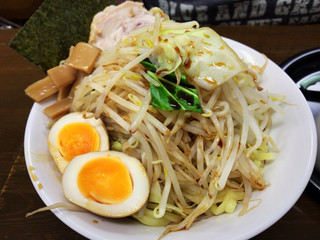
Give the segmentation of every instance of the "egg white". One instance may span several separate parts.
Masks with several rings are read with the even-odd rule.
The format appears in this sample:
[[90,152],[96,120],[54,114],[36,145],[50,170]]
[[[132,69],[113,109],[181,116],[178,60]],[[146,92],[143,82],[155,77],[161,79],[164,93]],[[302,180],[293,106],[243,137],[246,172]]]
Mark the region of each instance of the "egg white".
[[[115,151],[107,151],[103,152],[92,152],[75,157],[66,168],[62,180],[62,185],[65,196],[69,201],[94,213],[102,216],[116,218],[125,217],[133,214],[143,207],[149,196],[149,180],[145,169],[141,162],[137,159],[127,155],[127,154]],[[103,204],[87,198],[82,195],[77,184],[78,175],[82,167],[88,162],[95,158],[104,157],[106,156],[117,157],[125,164],[129,171],[133,184],[133,191],[129,198],[118,204]]]
[[91,113],[81,112],[74,112],[66,115],[60,118],[52,127],[49,132],[48,139],[48,145],[49,151],[51,155],[55,161],[57,166],[61,173],[63,173],[65,168],[70,162],[64,158],[61,154],[58,147],[58,135],[60,130],[67,124],[75,122],[82,122],[87,123],[94,127],[98,133],[99,137],[100,145],[98,151],[104,151],[109,150],[109,138],[107,132],[103,123],[101,119],[95,119],[94,117],[88,118],[83,117]]

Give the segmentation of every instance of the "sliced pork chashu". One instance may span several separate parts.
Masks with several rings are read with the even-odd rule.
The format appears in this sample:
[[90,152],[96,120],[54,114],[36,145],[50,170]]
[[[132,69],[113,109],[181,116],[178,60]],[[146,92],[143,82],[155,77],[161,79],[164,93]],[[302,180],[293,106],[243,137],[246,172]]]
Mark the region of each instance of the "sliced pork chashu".
[[132,31],[137,29],[154,23],[155,17],[152,12],[144,8],[142,3],[136,2],[127,1],[122,4],[117,6],[108,6],[102,11],[98,13],[94,16],[93,21],[91,25],[91,30],[90,34],[89,43],[103,50],[107,49],[115,45],[120,41],[128,37]]

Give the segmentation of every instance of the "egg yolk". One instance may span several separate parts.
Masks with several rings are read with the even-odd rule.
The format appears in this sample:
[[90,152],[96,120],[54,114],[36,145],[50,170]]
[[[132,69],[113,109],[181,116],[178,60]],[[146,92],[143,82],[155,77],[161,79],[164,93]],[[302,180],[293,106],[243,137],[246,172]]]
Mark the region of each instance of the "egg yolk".
[[129,171],[124,163],[117,157],[108,156],[93,159],[84,165],[81,169],[78,176],[77,183],[81,194],[88,198],[101,203],[108,204],[117,204],[122,202],[129,198],[133,190],[133,186],[131,178]]
[[57,140],[58,140],[58,145],[59,151],[64,158],[68,161],[70,161],[76,156],[90,152],[99,150],[100,143],[99,136],[98,132],[93,126],[88,123],[80,122],[75,122],[64,125],[59,132]]

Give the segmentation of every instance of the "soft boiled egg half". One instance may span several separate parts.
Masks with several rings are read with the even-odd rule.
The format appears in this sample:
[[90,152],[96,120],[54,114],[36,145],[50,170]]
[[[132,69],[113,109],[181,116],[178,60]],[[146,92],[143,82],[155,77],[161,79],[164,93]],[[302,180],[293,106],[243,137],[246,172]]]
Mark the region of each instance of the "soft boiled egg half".
[[138,211],[144,205],[148,198],[149,192],[149,182],[145,168],[139,160],[124,153],[113,151],[107,151],[103,152],[92,152],[75,157],[68,165],[63,173],[62,184],[64,193],[67,199],[71,202],[92,212],[102,216],[116,218],[129,216]]
[[50,153],[55,161],[61,173],[63,173],[65,168],[73,158],[79,155],[94,151],[105,151],[109,149],[109,140],[107,132],[101,119],[96,119],[92,117],[92,113],[80,112],[73,112],[62,117],[56,122],[54,124],[50,130],[48,137],[48,146]]

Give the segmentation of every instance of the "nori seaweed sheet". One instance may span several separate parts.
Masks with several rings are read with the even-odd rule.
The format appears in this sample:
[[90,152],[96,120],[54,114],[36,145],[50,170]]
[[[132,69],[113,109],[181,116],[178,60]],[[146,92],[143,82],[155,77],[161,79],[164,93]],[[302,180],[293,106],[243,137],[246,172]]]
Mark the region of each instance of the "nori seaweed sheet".
[[68,57],[69,48],[77,43],[82,41],[87,42],[90,34],[90,25],[95,14],[109,5],[114,5],[117,3],[112,0],[46,0],[30,18],[23,27],[11,41],[9,46],[40,68],[45,71],[53,67],[58,65],[60,61]]

